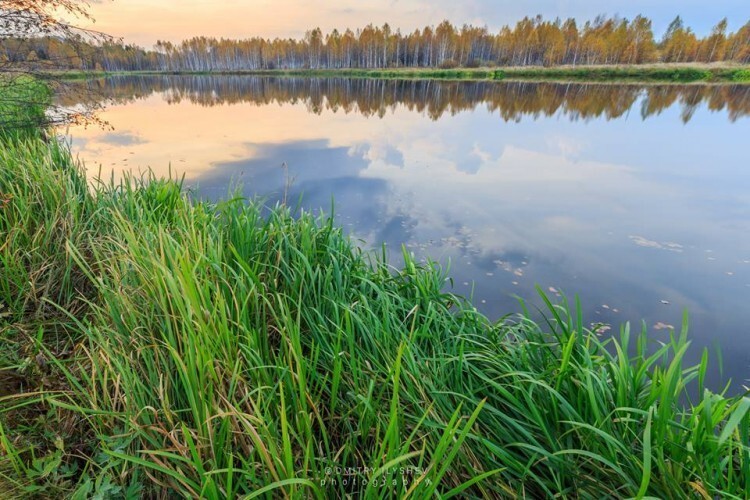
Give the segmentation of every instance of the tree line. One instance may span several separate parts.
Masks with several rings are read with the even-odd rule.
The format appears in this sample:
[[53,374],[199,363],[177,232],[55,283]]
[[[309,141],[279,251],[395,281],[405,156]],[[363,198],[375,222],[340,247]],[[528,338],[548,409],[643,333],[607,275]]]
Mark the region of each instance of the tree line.
[[195,37],[176,44],[159,40],[151,50],[109,39],[98,43],[76,44],[51,36],[21,39],[5,38],[0,47],[0,63],[33,64],[39,66],[61,61],[61,66],[68,69],[100,70],[223,71],[286,69],[383,68],[414,67],[435,68],[494,66],[637,64],[661,62],[670,63],[730,61],[750,64],[750,21],[735,32],[728,32],[727,20],[723,19],[704,37],[699,37],[677,17],[658,41],[655,37],[651,21],[642,15],[631,19],[600,16],[581,25],[573,19],[549,21],[538,16],[524,18],[513,27],[505,26],[494,34],[486,28],[465,24],[459,28],[447,21],[408,33],[392,29],[389,24],[324,33],[318,28],[308,31],[302,39],[284,38],[269,39],[260,37],[238,40]]

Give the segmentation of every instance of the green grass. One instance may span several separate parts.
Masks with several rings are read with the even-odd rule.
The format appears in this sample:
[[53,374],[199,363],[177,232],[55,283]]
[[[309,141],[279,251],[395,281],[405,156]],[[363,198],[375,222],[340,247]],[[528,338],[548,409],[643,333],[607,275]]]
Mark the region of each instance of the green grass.
[[476,69],[465,68],[447,69],[425,68],[363,69],[334,69],[264,70],[229,72],[220,71],[210,72],[167,72],[147,71],[110,73],[94,72],[67,72],[63,74],[66,79],[79,79],[106,76],[114,74],[208,74],[288,76],[405,79],[489,80],[513,79],[520,80],[583,81],[624,81],[678,83],[703,82],[750,82],[750,70],[746,66],[740,67],[712,65],[677,65],[655,64],[648,65],[521,67],[480,68]]
[[669,68],[629,66],[631,67],[603,67],[533,68],[529,69],[517,68],[499,71],[495,78],[511,78],[550,79],[554,80],[563,79],[594,81],[643,81],[676,82],[683,83],[687,82],[716,81],[732,79],[730,74],[722,70],[716,70],[686,67]]
[[176,181],[145,178],[89,187],[85,175],[62,146],[29,137],[0,145],[0,496],[127,497],[251,497],[334,498],[349,493],[369,497],[569,497],[747,498],[750,494],[750,399],[713,393],[704,387],[707,357],[697,366],[682,365],[688,347],[687,324],[663,345],[650,340],[644,330],[623,325],[617,336],[606,340],[589,331],[578,304],[546,302],[546,321],[533,322],[529,312],[492,323],[461,297],[445,292],[446,275],[435,263],[419,264],[405,251],[403,268],[389,268],[385,254],[361,252],[329,218],[293,212],[282,205],[266,212],[260,204],[235,197],[218,204],[193,202]]
[[564,81],[572,80],[581,81],[628,81],[651,82],[674,82],[678,83],[695,82],[748,81],[748,70],[727,67],[687,66],[641,66],[630,66],[520,67],[489,69],[418,69],[372,70],[346,70],[281,72],[295,75],[330,76],[334,75],[373,78],[392,78],[411,79],[415,78],[465,80],[490,79],[494,80],[511,79]]

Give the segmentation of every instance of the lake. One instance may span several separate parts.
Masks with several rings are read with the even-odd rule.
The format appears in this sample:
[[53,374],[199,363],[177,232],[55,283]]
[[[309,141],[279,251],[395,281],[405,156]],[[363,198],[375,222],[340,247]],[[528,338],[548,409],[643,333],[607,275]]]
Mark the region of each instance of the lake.
[[[199,198],[222,199],[240,182],[245,196],[261,197],[271,204],[283,200],[308,210],[330,212],[333,203],[337,222],[366,248],[388,247],[394,266],[399,264],[401,247],[449,267],[453,291],[470,297],[478,309],[495,319],[519,309],[517,295],[537,305],[536,284],[553,298],[580,296],[585,318],[606,336],[628,320],[638,330],[642,319],[656,340],[668,341],[671,327],[679,329],[684,309],[689,311],[693,363],[707,347],[717,367],[715,349],[722,348],[724,373],[741,385],[750,375],[750,140],[750,86],[577,84],[504,82],[392,81],[360,79],[276,78],[245,76],[143,76],[94,80],[83,84],[108,106],[99,115],[110,127],[71,127],[72,150],[84,161],[91,176],[119,177],[124,172],[151,169],[158,175],[182,176]],[[73,105],[77,98],[69,95],[62,100]]]

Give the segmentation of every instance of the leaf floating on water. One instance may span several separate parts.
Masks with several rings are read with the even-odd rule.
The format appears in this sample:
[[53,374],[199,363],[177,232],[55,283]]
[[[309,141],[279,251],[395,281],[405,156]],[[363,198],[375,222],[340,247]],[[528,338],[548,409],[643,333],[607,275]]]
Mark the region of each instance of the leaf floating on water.
[[653,325],[653,329],[655,330],[659,330],[668,329],[674,330],[674,326],[670,324],[664,323],[660,321]]
[[611,325],[607,324],[599,323],[591,323],[591,327],[593,332],[597,335],[602,335],[607,332],[611,330]]
[[636,235],[630,235],[629,238],[637,245],[643,247],[669,251],[679,253],[683,252],[683,246],[680,244],[672,242],[660,242],[648,239],[642,236]]

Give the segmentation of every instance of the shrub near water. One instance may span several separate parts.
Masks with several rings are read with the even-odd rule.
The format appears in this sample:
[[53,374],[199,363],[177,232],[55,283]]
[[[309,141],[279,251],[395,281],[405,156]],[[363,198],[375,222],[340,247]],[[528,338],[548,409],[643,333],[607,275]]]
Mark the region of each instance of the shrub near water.
[[[406,253],[402,270],[389,269],[383,256],[360,252],[330,219],[293,214],[281,206],[264,215],[260,206],[238,198],[216,205],[192,202],[170,181],[130,182],[91,191],[65,151],[37,140],[2,148],[0,192],[7,201],[0,210],[0,301],[5,305],[0,326],[0,386],[0,488],[13,493],[132,495],[157,496],[170,491],[184,497],[231,498],[246,494],[330,497],[353,493],[375,497],[410,496],[543,497],[624,497],[649,495],[668,498],[750,495],[750,399],[717,395],[702,387],[707,363],[685,369],[681,361],[689,344],[684,330],[661,347],[625,326],[616,340],[602,340],[585,328],[577,306],[548,304],[548,325],[539,325],[524,315],[493,324],[457,296],[444,292],[445,276],[435,265],[419,265]],[[688,383],[702,396],[694,405],[682,410]]]
[[20,134],[33,134],[38,131],[38,126],[44,122],[45,110],[49,104],[51,96],[48,87],[39,81],[24,75],[18,75],[0,74],[0,140],[9,135],[16,137]]

